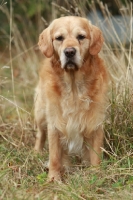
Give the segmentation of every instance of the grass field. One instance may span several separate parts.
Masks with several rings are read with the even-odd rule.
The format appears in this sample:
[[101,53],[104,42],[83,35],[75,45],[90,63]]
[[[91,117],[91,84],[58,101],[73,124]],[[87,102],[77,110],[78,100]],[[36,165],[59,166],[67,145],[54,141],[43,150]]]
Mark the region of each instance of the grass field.
[[[0,200],[15,200],[19,199],[28,200],[80,200],[96,200],[100,199],[107,200],[133,200],[133,67],[132,27],[130,32],[128,45],[123,44],[118,40],[120,44],[112,46],[105,41],[101,55],[104,59],[111,76],[108,100],[109,104],[105,122],[105,144],[103,150],[103,160],[100,166],[95,168],[91,167],[85,168],[78,163],[72,157],[73,166],[70,171],[64,175],[62,183],[52,183],[47,182],[47,169],[44,164],[48,159],[48,151],[47,144],[42,154],[35,154],[33,150],[35,139],[36,130],[33,113],[34,109],[33,101],[34,89],[38,79],[37,73],[39,65],[43,58],[37,49],[36,45],[37,41],[32,41],[27,29],[27,41],[24,40],[17,26],[12,21],[12,8],[9,12],[4,5],[0,11],[5,12],[5,16],[8,20],[10,28],[10,33],[8,37],[9,44],[0,53]],[[127,6],[122,14],[123,18],[129,13],[132,18],[132,4],[127,4]],[[105,6],[106,16],[110,24],[110,16]],[[121,8],[120,3],[118,8]]]

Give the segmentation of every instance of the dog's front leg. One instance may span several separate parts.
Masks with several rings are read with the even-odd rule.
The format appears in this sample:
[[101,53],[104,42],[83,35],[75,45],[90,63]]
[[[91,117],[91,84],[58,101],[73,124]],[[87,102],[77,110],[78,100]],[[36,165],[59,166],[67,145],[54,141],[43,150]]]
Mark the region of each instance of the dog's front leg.
[[99,127],[98,129],[92,132],[90,137],[89,138],[85,138],[85,144],[83,158],[83,163],[84,161],[87,165],[89,162],[90,161],[91,166],[95,166],[99,164],[100,164],[101,160],[102,152],[101,147],[103,147],[104,131],[103,133],[102,127]]
[[60,181],[61,179],[61,170],[62,166],[61,165],[62,161],[61,163],[61,155],[62,155],[60,142],[59,133],[57,130],[49,127],[48,129],[48,133],[49,149],[49,176],[48,174],[49,180],[53,180]]
[[101,147],[103,147],[104,131],[103,133],[102,127],[99,127],[97,130],[92,133],[92,137],[90,141],[90,159],[91,165],[95,166],[99,164],[100,164],[101,160],[102,152]]

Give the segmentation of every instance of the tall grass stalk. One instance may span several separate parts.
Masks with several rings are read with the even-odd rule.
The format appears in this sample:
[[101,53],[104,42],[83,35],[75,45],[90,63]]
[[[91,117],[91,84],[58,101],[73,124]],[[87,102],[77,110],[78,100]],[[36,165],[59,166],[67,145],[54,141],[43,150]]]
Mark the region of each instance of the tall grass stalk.
[[13,95],[14,103],[18,117],[19,121],[19,124],[21,128],[22,133],[21,134],[20,142],[21,144],[23,133],[23,126],[22,121],[20,115],[19,109],[18,108],[16,99],[15,95],[15,91],[14,78],[13,70],[12,55],[12,34],[13,30],[12,32],[13,28],[12,24],[13,22],[13,12],[12,7],[13,9],[12,4],[12,0],[10,0],[10,35],[9,39],[10,37],[9,45],[10,61],[11,72],[12,86],[12,91]]

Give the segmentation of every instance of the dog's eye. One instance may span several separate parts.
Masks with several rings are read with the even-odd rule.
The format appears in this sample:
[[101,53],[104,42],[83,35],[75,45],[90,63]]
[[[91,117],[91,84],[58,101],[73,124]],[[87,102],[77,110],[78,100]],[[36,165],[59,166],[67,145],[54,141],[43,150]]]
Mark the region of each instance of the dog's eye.
[[78,35],[77,38],[78,40],[82,40],[86,38],[85,37],[84,35]]
[[64,37],[63,39],[63,36],[59,36],[55,38],[55,39],[59,41],[63,41]]

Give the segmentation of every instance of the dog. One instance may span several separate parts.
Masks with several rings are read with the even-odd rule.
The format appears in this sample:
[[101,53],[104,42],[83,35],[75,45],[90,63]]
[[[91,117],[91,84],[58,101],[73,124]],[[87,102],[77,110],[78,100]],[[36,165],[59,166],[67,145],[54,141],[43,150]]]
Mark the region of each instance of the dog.
[[66,16],[54,20],[39,36],[39,48],[46,58],[45,59],[39,74],[40,78],[39,82],[36,88],[35,99],[35,118],[38,130],[35,145],[35,150],[39,152],[43,149],[46,136],[48,136],[49,150],[49,172],[48,176],[50,180],[61,180],[61,174],[64,168],[64,166],[69,165],[69,159],[70,155],[79,155],[84,163],[93,165],[94,166],[99,164],[101,160],[101,148],[103,145],[104,134],[102,124],[105,117],[105,113],[107,105],[106,100],[108,84],[108,73],[103,61],[98,54],[102,47],[104,40],[101,32],[97,27],[93,25],[85,18],[73,16]]

